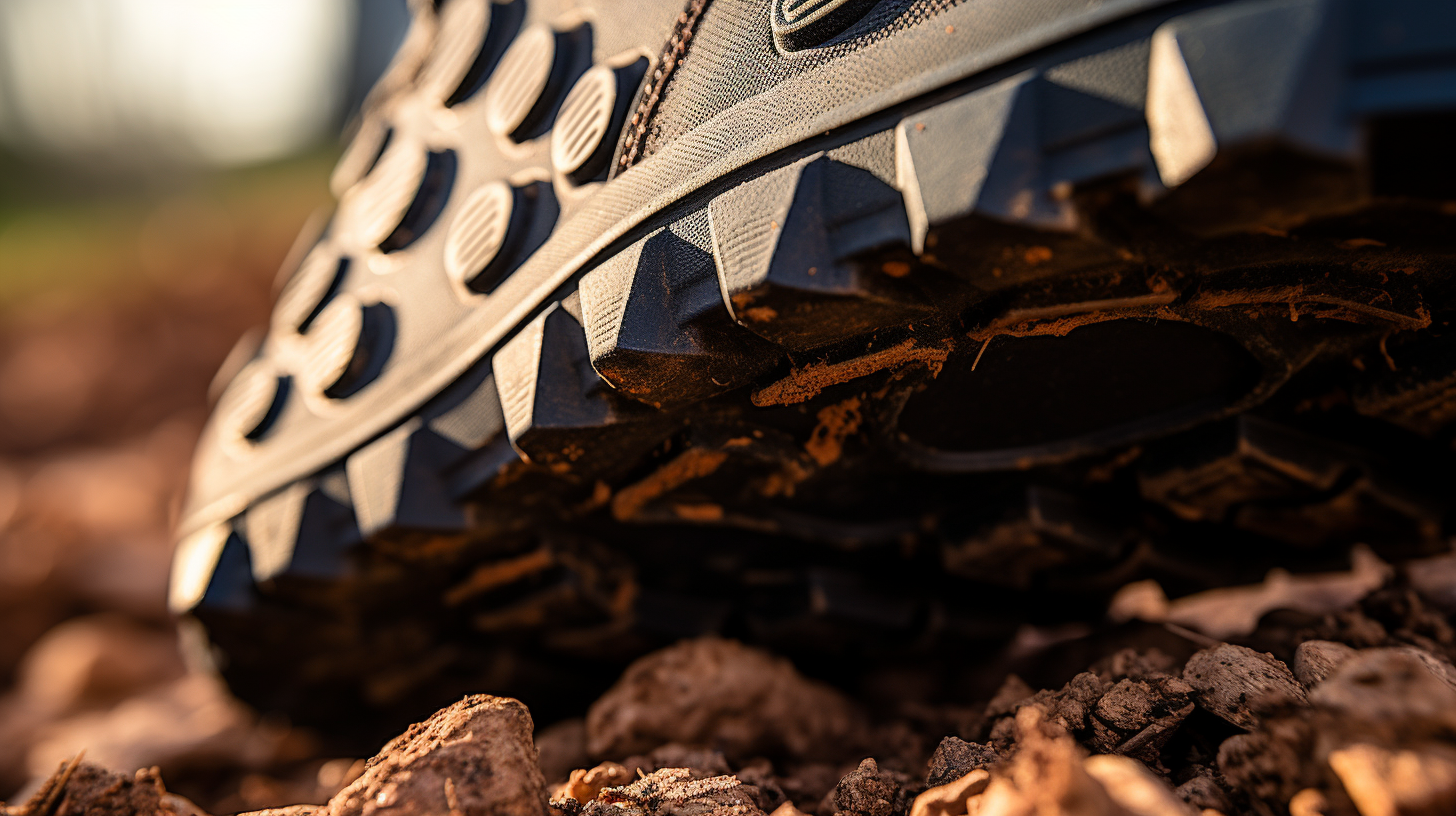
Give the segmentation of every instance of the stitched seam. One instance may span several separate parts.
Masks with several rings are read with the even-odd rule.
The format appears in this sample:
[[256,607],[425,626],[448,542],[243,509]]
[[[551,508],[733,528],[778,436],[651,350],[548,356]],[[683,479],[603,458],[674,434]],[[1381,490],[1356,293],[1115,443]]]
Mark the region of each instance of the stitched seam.
[[671,75],[686,53],[702,15],[711,0],[689,0],[687,7],[679,16],[672,34],[664,48],[653,73],[651,85],[643,95],[627,126],[616,172],[623,172],[638,160],[650,120],[655,112]]

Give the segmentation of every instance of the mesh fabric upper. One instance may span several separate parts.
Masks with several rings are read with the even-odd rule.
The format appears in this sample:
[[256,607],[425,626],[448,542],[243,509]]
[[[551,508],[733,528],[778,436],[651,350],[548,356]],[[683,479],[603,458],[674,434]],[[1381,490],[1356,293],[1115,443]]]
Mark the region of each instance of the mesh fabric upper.
[[771,0],[713,0],[706,10],[688,52],[671,77],[646,134],[642,157],[652,154],[677,137],[745,99],[768,91],[786,79],[818,69],[841,57],[927,20],[937,13],[958,4],[961,0],[883,0],[848,30],[822,46],[790,54],[780,52],[774,42],[770,26]]

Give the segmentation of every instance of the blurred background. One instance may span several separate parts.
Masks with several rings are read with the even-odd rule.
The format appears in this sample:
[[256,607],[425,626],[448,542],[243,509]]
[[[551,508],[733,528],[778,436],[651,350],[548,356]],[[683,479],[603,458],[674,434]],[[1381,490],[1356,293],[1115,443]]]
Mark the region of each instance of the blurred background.
[[239,708],[211,678],[187,671],[165,609],[170,533],[193,444],[207,413],[207,385],[241,333],[265,320],[280,265],[308,217],[328,206],[327,177],[353,115],[402,38],[410,17],[405,0],[7,0],[0,4],[0,799],[18,803],[36,781],[84,746],[89,760],[121,770],[160,765],[170,786],[217,814],[325,799],[359,771],[352,759],[319,757],[310,736]]

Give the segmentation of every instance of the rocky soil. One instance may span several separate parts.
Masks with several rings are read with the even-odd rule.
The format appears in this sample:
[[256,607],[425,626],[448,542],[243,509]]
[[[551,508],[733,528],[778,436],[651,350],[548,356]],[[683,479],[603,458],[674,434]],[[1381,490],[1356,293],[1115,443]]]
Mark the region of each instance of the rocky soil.
[[109,769],[159,766],[172,784],[222,812],[330,796],[354,759],[328,764],[307,735],[258,717],[235,702],[215,680],[185,667],[165,604],[173,519],[197,434],[207,414],[209,383],[241,333],[267,319],[275,276],[302,220],[324,193],[321,177],[316,196],[290,196],[276,184],[246,191],[165,201],[136,213],[137,231],[107,222],[77,223],[62,238],[16,256],[14,241],[0,241],[0,275],[22,274],[14,264],[40,262],[47,275],[78,264],[88,267],[64,285],[19,297],[4,286],[0,312],[0,799],[21,800],[62,761],[84,746],[89,760]]
[[1118,594],[1105,619],[1054,629],[1028,628],[1001,653],[983,656],[991,698],[929,703],[914,695],[854,699],[776,656],[726,639],[689,640],[640,659],[579,718],[537,726],[521,701],[470,696],[396,737],[370,760],[327,755],[319,736],[243,708],[211,675],[185,665],[163,605],[171,520],[211,378],[239,333],[265,319],[271,281],[290,234],[242,236],[218,256],[188,254],[187,273],[139,279],[134,288],[85,301],[29,305],[0,319],[0,795],[4,816],[171,814],[598,816],[1045,816],[1336,815],[1456,814],[1456,554],[1393,567],[1358,549],[1348,572],[1299,576],[1275,572],[1263,583],[1168,600],[1156,584],[1133,584]]
[[[827,684],[805,678],[786,662],[737,642],[713,638],[685,641],[641,659],[580,719],[537,730],[526,707],[515,699],[470,695],[395,738],[370,760],[349,767],[327,804],[258,811],[256,815],[363,816],[370,814],[521,816],[1006,816],[1183,816],[1250,813],[1310,816],[1456,813],[1456,668],[1450,661],[1453,639],[1448,621],[1410,589],[1391,586],[1355,606],[1298,627],[1266,622],[1246,639],[1271,644],[1273,652],[1221,641],[1178,660],[1155,648],[1116,650],[1058,688],[1034,690],[1013,674],[985,706],[889,716],[860,707]],[[24,804],[4,810],[6,816],[66,816],[70,814],[203,814],[201,807],[167,790],[155,766],[124,775],[77,756],[61,763]]]

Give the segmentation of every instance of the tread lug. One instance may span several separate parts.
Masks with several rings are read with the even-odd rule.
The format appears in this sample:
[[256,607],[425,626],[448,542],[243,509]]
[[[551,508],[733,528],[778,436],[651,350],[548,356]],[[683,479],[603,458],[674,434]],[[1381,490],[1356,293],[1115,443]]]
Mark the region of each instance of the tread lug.
[[254,580],[260,582],[269,580],[286,569],[292,560],[299,538],[304,509],[311,487],[305,482],[297,482],[252,505],[243,516],[242,527],[249,550]]
[[[580,286],[582,312],[592,363],[598,372],[620,392],[658,407],[692,402],[738,386],[766,368],[778,356],[772,346],[734,324],[724,305],[711,253],[681,235],[681,221],[636,242],[583,277]],[[706,211],[697,220],[706,233]]]
[[186,612],[197,606],[204,596],[212,580],[222,553],[232,532],[227,523],[214,523],[201,528],[181,538],[175,548],[169,581],[168,607],[175,614]]
[[425,428],[468,453],[449,464],[445,474],[447,493],[457,502],[487,484],[509,464],[520,460],[509,440],[495,377],[487,359],[478,364],[421,413],[427,418]]
[[929,229],[973,214],[1057,230],[1068,230],[1076,224],[1070,206],[1036,194],[1040,160],[1037,91],[1044,83],[1029,72],[907,118],[897,128],[897,177],[906,201],[914,249],[922,253]]
[[180,548],[174,570],[170,604],[174,611],[213,612],[245,612],[253,606],[256,594],[249,548],[232,523],[217,524],[199,533],[193,541],[196,548],[189,554],[187,566],[181,565],[184,558]]
[[1214,234],[1252,227],[1287,228],[1315,214],[1340,211],[1360,201],[1361,195],[1357,166],[1358,133],[1344,114],[1343,16],[1331,0],[1257,0],[1187,14],[1162,25],[1153,35],[1149,65],[1147,113],[1151,148],[1160,178],[1170,190],[1153,208],[1195,232]]
[[425,427],[422,419],[417,416],[351,455],[346,462],[350,490],[361,531],[367,536],[386,530],[408,529],[453,532],[465,529],[467,522],[465,510],[450,498],[443,475],[444,468],[464,457],[467,451]]
[[1133,542],[1130,533],[1084,500],[1057,490],[1030,485],[1017,500],[1004,518],[961,541],[947,544],[941,552],[946,571],[980,581],[1026,587],[1041,573],[1068,570],[1084,571],[1114,565],[1128,553]]
[[623,444],[633,447],[671,432],[667,422],[635,422],[650,415],[646,409],[613,397],[608,386],[592,367],[584,329],[575,312],[581,312],[575,295],[548,308],[499,350],[492,361],[509,438],[524,459],[561,471],[592,470],[620,463],[616,451]]
[[[992,290],[1068,268],[1116,259],[1113,250],[1078,235],[1083,220],[1071,192],[1078,184],[1105,177],[1143,173],[1151,164],[1141,112],[1126,103],[1137,89],[1099,87],[1099,65],[1084,66],[1075,61],[1041,76],[1027,72],[905,118],[896,128],[896,185],[904,192],[914,252],[955,264],[953,271],[982,290]],[[1140,56],[1134,51],[1117,62],[1136,61]]]
[[913,319],[930,311],[896,280],[910,270],[907,264],[893,274],[860,258],[868,252],[909,246],[910,231],[901,194],[868,171],[821,156],[810,157],[747,182],[715,198],[708,207],[716,266],[721,288],[735,321],[767,339],[793,349],[811,348],[889,323]]
[[[466,459],[502,436],[505,426],[494,378],[488,360],[476,364],[405,423],[346,459],[347,491],[352,498],[360,529],[366,537],[381,531],[419,530],[452,533],[465,528],[469,520],[460,499],[462,494],[454,469],[459,466],[469,469]],[[488,479],[496,470],[481,474]]]
[[1244,415],[1211,431],[1203,450],[1190,453],[1187,445],[1180,461],[1153,460],[1145,464],[1138,478],[1144,498],[1161,504],[1186,521],[1224,523],[1300,547],[1360,540],[1375,545],[1433,544],[1439,540],[1443,513],[1438,504],[1391,479],[1387,470],[1361,452],[1252,416]]
[[328,578],[340,575],[345,569],[344,553],[362,540],[351,505],[347,483],[339,469],[320,478],[297,482],[250,507],[243,518],[242,527],[250,553],[254,580],[259,583],[280,577]]
[[464,450],[477,450],[499,436],[506,428],[494,376],[488,364],[478,362],[475,367],[444,392],[422,411],[429,430]]
[[1354,409],[1365,415],[1379,418],[1425,436],[1432,437],[1440,434],[1456,422],[1456,338],[1449,336],[1427,336],[1417,335],[1403,344],[1391,346],[1392,360],[1398,361],[1395,369],[1376,375],[1369,383],[1357,388],[1351,396]]

